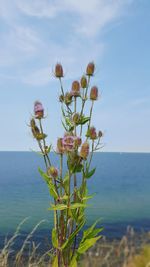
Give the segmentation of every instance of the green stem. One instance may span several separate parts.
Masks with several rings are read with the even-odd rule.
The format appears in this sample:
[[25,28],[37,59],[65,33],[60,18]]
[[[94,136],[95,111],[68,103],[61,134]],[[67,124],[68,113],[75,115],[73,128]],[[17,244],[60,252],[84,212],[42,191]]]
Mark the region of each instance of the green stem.
[[[85,94],[82,100],[82,104],[80,116],[81,118],[83,115],[83,114],[85,103],[87,99],[88,87],[89,89],[90,81],[90,76],[88,76],[88,80],[86,89]],[[82,131],[83,125],[81,125],[80,133],[80,137],[82,135]]]
[[90,129],[91,122],[93,109],[94,103],[94,101],[92,101],[90,112],[90,116],[88,117],[90,117],[89,121],[88,130]]
[[61,77],[59,78],[61,90],[63,96],[64,98],[64,92],[62,82]]
[[88,167],[89,170],[91,163],[93,157],[94,149],[94,139],[92,142],[92,149],[89,162]]
[[[46,152],[46,145],[45,138],[43,138],[44,152],[46,158],[47,158],[49,165],[50,167],[51,165],[51,164],[48,154]],[[43,136],[43,134],[44,134],[42,125],[41,120],[40,118],[39,120],[40,129]]]

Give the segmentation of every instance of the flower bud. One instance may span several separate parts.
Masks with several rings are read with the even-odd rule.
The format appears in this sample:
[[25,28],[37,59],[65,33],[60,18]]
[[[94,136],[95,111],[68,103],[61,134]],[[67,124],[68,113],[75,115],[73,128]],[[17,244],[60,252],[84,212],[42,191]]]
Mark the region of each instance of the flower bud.
[[90,94],[90,99],[94,101],[98,99],[98,88],[95,86],[94,85],[91,89]]
[[62,95],[59,96],[59,100],[62,104],[64,101],[64,96]]
[[80,119],[80,114],[78,113],[74,113],[72,119],[73,123],[76,125],[79,123]]
[[97,139],[97,135],[95,127],[91,127],[88,131],[88,135],[91,140],[93,140]]
[[58,170],[53,166],[52,166],[48,168],[47,173],[48,175],[54,177],[52,178],[57,178],[58,176]]
[[85,160],[86,160],[89,154],[89,143],[88,142],[84,142],[81,147],[80,156],[82,158]]
[[72,96],[76,97],[80,95],[80,83],[78,81],[75,81],[72,83],[72,87],[71,92]]
[[98,133],[98,137],[101,138],[103,135],[102,131],[99,131]]
[[87,86],[87,81],[86,76],[82,76],[80,82],[82,88],[85,89]]
[[35,117],[36,119],[40,119],[44,117],[44,109],[41,102],[37,101],[34,103],[34,111]]
[[68,92],[65,94],[64,100],[65,104],[69,106],[72,102],[72,94]]
[[86,74],[89,76],[93,76],[95,68],[95,64],[92,62],[91,62],[87,65]]
[[31,127],[32,133],[34,138],[38,138],[36,137],[39,136],[40,132],[39,128],[35,125],[34,127]]
[[63,76],[63,69],[61,64],[57,63],[55,67],[55,77],[60,78],[64,77]]
[[64,149],[62,140],[64,140],[62,138],[58,138],[57,143],[57,151],[59,154],[63,154],[64,153]]
[[48,136],[47,135],[43,133],[40,133],[36,135],[36,139],[39,141],[44,139]]

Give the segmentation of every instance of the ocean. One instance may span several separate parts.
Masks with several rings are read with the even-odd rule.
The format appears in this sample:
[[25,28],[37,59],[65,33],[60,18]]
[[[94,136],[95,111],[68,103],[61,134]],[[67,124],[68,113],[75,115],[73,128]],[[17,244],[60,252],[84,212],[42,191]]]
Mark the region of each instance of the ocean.
[[[118,238],[124,234],[128,225],[133,226],[136,231],[144,230],[149,232],[150,228],[150,153],[102,153],[95,153],[93,160],[93,167],[97,168],[94,176],[88,180],[89,189],[89,193],[95,194],[94,198],[90,201],[90,205],[87,209],[87,225],[89,225],[97,219],[101,219],[99,223],[104,226],[104,232],[108,238]],[[0,228],[1,244],[4,236],[13,234],[17,226],[24,218],[28,218],[22,227],[23,233],[28,233],[39,221],[44,220],[37,235],[42,238],[48,234],[53,224],[53,214],[48,210],[51,201],[47,187],[45,183],[38,172],[38,166],[44,170],[44,166],[43,159],[37,154],[33,152],[0,152]],[[58,158],[53,154],[51,154],[53,164],[58,168]]]

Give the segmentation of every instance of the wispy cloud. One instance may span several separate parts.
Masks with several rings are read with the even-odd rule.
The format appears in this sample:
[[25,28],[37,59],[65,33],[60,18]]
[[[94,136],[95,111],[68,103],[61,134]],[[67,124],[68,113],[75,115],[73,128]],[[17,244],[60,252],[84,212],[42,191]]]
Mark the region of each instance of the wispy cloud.
[[120,17],[125,6],[129,5],[133,1],[131,0],[93,0],[89,2],[86,0],[77,1],[75,0],[56,0],[52,2],[45,0],[32,0],[34,1],[26,0],[21,0],[23,1],[16,0],[17,7],[21,10],[20,11],[29,16],[33,16],[39,18],[48,18],[53,19],[57,17],[62,13],[67,15],[71,14],[72,15],[76,15],[76,21],[74,24],[74,20],[72,20],[74,28],[75,28],[76,32],[83,34],[87,36],[93,36],[99,33],[103,28],[105,26],[113,20]]
[[[99,60],[105,51],[105,44],[102,40],[97,43],[97,37],[107,25],[120,17],[123,13],[125,9],[133,0],[93,0],[88,3],[84,0],[79,1],[73,0],[56,0],[52,1],[44,0],[21,0],[1,0],[1,6],[0,17],[7,30],[0,32],[1,36],[0,53],[1,61],[0,66],[16,66],[17,70],[19,67],[24,74],[20,81],[37,86],[36,76],[40,77],[39,85],[45,85],[48,81],[47,70],[50,65],[54,65],[57,61],[61,61],[65,66],[71,77],[73,72],[77,69],[76,75],[83,70],[80,69],[80,64],[84,65],[90,60]],[[58,41],[58,35],[61,35]],[[61,33],[60,33],[60,24],[61,26]]]

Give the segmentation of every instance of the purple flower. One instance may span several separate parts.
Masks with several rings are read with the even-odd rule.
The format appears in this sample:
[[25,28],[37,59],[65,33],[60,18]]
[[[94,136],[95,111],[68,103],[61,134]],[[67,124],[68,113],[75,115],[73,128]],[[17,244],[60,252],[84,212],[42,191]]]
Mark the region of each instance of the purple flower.
[[70,135],[66,135],[62,140],[63,145],[66,152],[71,152],[74,148],[76,137]]
[[34,110],[35,118],[40,119],[44,117],[44,109],[42,103],[38,101],[37,100],[34,104]]

